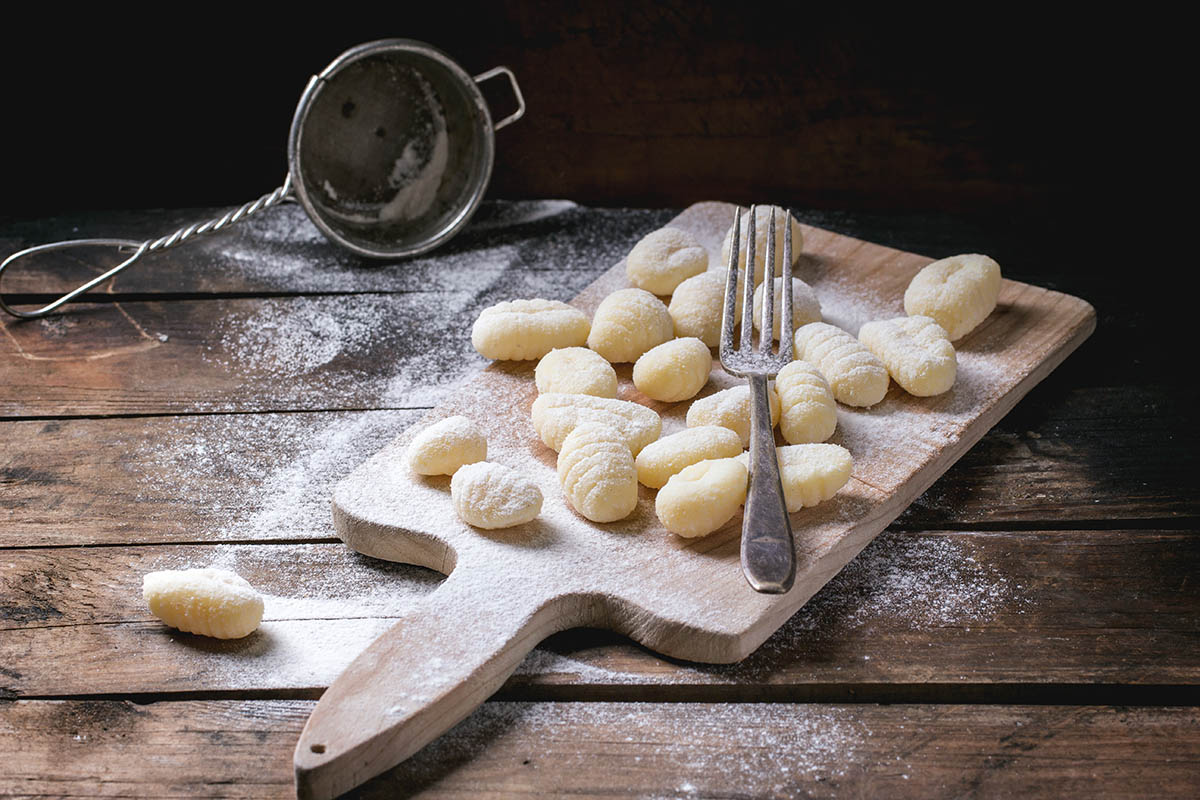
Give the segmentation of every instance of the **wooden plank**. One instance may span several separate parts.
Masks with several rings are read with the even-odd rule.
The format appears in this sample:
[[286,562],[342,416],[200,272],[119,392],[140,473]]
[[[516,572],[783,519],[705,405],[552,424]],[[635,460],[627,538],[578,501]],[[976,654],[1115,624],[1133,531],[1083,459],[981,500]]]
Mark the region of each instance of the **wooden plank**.
[[423,410],[269,414],[0,422],[0,504],[8,518],[0,533],[0,547],[108,543],[331,538],[333,533],[328,503],[333,486],[371,453],[418,419]]
[[[625,256],[638,239],[676,214],[669,209],[617,209],[585,208],[568,201],[485,202],[465,230],[435,252],[395,262],[382,262],[360,258],[327,241],[298,205],[286,204],[266,211],[239,224],[151,256],[93,293],[112,296],[285,293],[294,294],[478,290],[521,273],[536,272],[547,285],[597,274]],[[185,209],[109,212],[9,224],[0,227],[0,255],[61,238],[157,238],[181,226],[218,216],[228,209]],[[4,294],[46,296],[62,294],[116,264],[115,254],[100,249],[53,252],[22,262],[3,277]],[[591,281],[584,278],[567,298]]]
[[[945,696],[1026,699],[1034,692],[1065,694],[1071,686],[1094,685],[1099,698],[1116,685],[1168,686],[1200,683],[1199,549],[1195,532],[1116,531],[1051,533],[883,533],[756,651],[737,665],[711,666],[664,659],[614,634],[585,629],[554,635],[524,661],[502,691],[509,697],[696,699],[798,699],[869,696],[894,696],[935,700]],[[165,546],[9,550],[0,555],[0,690],[12,697],[193,691],[289,691],[313,697],[397,617],[416,611],[441,579],[432,571],[361,557],[340,544]],[[267,595],[263,630],[243,641],[221,642],[171,631],[150,616],[140,597],[141,576],[149,570],[207,565],[234,569]]]
[[2,322],[4,337],[0,359],[0,416],[102,415],[232,411],[347,409],[428,406],[444,395],[446,386],[484,363],[464,335],[480,309],[494,301],[494,295],[486,291],[478,296],[471,292],[448,292],[82,305],[72,316],[25,323]]
[[[629,797],[948,797],[985,796],[1194,797],[1200,785],[1200,713],[1194,708],[1134,708],[1046,706],[552,703],[488,703],[414,757],[353,793],[355,797]],[[293,792],[290,753],[312,701],[171,701],[142,705],[117,701],[27,701],[0,703],[0,780],[0,793],[25,796],[291,797]]]
[[[0,423],[0,507],[8,516],[0,531],[0,547],[67,544],[323,538],[333,536],[327,503],[333,485],[390,438],[418,420],[421,410],[25,421]],[[1158,521],[1200,518],[1200,499],[1189,490],[1189,475],[1174,466],[1189,459],[1198,444],[1178,423],[1200,399],[1194,390],[1176,393],[1138,387],[1075,389],[1054,380],[1031,393],[899,518],[898,524],[910,529],[1056,524],[1083,527],[1140,520]]]

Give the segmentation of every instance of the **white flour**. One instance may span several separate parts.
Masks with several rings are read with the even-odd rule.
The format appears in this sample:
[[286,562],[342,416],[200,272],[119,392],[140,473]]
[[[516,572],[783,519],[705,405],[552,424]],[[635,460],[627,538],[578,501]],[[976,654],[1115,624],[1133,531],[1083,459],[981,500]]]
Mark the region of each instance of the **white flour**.
[[[573,205],[535,204],[519,213],[499,212],[492,219],[505,219],[483,242],[403,266],[432,279],[437,290],[388,295],[281,298],[247,304],[248,314],[234,308],[220,340],[210,347],[209,359],[235,375],[245,368],[300,387],[325,407],[341,398],[411,407],[437,403],[483,361],[470,348],[465,332],[480,308],[497,300],[533,296],[567,299],[622,256],[641,235],[666,220],[643,214],[622,217],[591,210],[583,223]],[[173,482],[195,474],[204,501],[231,511],[217,527],[217,537],[257,539],[330,536],[328,503],[331,487],[419,414],[414,411],[217,417],[178,422],[187,434],[150,448],[146,461],[171,463]],[[620,683],[721,680],[766,669],[772,656],[803,654],[806,638],[880,624],[912,629],[965,625],[990,619],[1015,596],[1013,586],[951,538],[888,536],[873,544],[742,666],[678,668],[649,675],[615,672],[575,654],[535,650],[517,674],[571,673],[581,682]],[[261,640],[231,646],[223,667],[212,666],[214,680],[251,685],[324,685],[392,620],[384,598],[399,597],[394,613],[401,614],[429,590],[428,576],[381,575],[369,566],[361,568],[368,584],[347,595],[302,582],[272,590]],[[849,412],[839,434],[861,463],[892,456],[889,443],[929,449],[951,433],[930,427],[926,416],[899,406],[886,413]],[[963,353],[961,382],[951,397],[929,400],[950,419],[965,417],[1007,379],[994,352]],[[814,281],[827,317],[852,327],[888,309],[832,282]],[[615,570],[643,531],[635,525],[631,531],[599,533],[611,547]],[[573,515],[561,500],[550,467],[545,477],[546,518],[557,522]],[[242,479],[226,490],[210,477],[223,472],[253,476],[260,489],[246,498]],[[426,512],[452,520],[448,495],[432,494]],[[263,280],[283,280],[293,274],[290,268],[267,265]],[[498,447],[494,457],[503,463],[529,454]],[[833,503],[834,514],[852,520],[856,506]],[[488,422],[499,433],[523,420],[497,419]],[[536,232],[528,239],[507,234],[515,228]],[[237,558],[233,549],[220,558]]]

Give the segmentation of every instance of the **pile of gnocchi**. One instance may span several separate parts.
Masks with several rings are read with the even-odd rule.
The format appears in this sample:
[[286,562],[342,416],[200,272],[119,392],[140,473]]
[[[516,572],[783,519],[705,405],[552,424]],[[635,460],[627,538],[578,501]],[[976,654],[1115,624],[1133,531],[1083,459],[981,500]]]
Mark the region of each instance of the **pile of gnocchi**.
[[[689,232],[669,226],[646,235],[627,255],[626,272],[630,287],[613,292],[600,303],[592,317],[565,303],[542,298],[501,302],[482,311],[472,328],[472,343],[479,353],[494,360],[537,360],[534,376],[538,395],[531,408],[531,424],[544,444],[556,452],[559,483],[566,502],[586,519],[604,524],[627,518],[638,505],[638,484],[657,490],[655,509],[663,527],[681,537],[700,537],[719,529],[737,513],[748,492],[749,386],[736,386],[693,401],[686,413],[686,429],[663,437],[661,417],[651,408],[619,398],[615,363],[633,363],[633,384],[645,397],[668,404],[694,400],[708,383],[719,338],[726,270],[709,268],[709,253]],[[770,415],[787,445],[776,448],[786,503],[791,512],[828,500],[848,482],[854,463],[847,449],[827,442],[837,428],[837,403],[865,409],[882,401],[892,380],[912,395],[923,397],[946,393],[955,382],[957,363],[953,342],[974,329],[996,306],[1001,280],[999,264],[987,256],[971,254],[931,262],[913,278],[904,295],[905,317],[867,322],[856,336],[822,320],[820,299],[802,279],[792,277],[795,360],[780,372],[770,388]],[[410,468],[421,475],[451,475],[451,501],[462,521],[482,529],[501,528],[530,521],[540,513],[543,496],[531,478],[487,459],[487,442],[477,424],[460,415],[432,425],[414,438],[406,452]],[[757,251],[764,255],[772,206],[758,206],[756,224]],[[761,319],[764,265],[761,259],[753,268],[755,325]],[[784,211],[775,207],[777,260],[782,261]],[[780,335],[782,279],[776,279],[775,339]],[[794,262],[803,248],[803,232],[793,219]],[[724,242],[721,261],[728,264],[732,225]]]

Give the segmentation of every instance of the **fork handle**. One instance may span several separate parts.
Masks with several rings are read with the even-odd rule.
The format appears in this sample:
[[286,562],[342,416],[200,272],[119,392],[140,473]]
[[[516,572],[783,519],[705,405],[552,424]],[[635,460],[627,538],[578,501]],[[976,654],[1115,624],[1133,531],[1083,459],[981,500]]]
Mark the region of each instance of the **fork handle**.
[[784,594],[791,588],[795,579],[796,564],[793,537],[782,488],[771,420],[767,376],[748,376],[751,396],[751,436],[749,458],[749,484],[744,516],[741,544],[741,562],[746,579],[756,591],[769,594]]

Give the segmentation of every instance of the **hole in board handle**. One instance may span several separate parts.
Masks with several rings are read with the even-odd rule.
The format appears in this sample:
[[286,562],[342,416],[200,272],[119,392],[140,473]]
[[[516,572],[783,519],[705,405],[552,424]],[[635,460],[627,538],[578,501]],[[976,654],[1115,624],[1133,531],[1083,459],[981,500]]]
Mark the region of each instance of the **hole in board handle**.
[[319,754],[323,754],[326,749],[325,745],[321,744],[314,744],[309,747],[312,753]]

